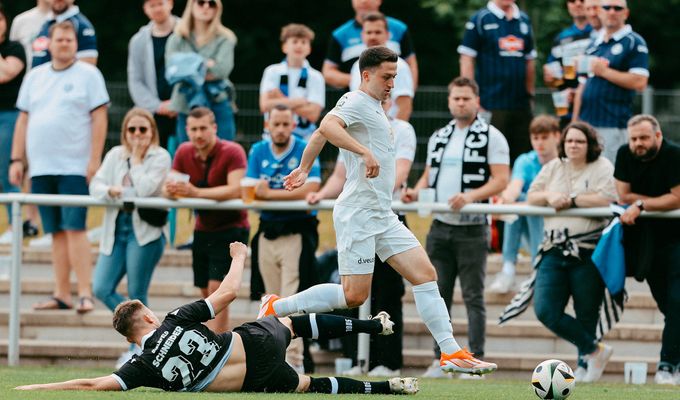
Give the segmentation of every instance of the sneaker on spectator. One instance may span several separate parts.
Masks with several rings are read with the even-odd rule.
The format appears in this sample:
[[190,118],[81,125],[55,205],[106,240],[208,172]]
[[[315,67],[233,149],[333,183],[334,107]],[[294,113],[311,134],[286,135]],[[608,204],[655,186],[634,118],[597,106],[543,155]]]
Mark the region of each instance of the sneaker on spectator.
[[8,245],[12,243],[13,235],[13,233],[10,226],[10,228],[5,231],[1,236],[0,234],[0,245]]
[[46,234],[41,237],[40,237],[30,240],[29,245],[31,247],[51,247],[52,243],[52,235],[50,234]]
[[371,377],[397,377],[401,375],[401,369],[393,370],[383,365],[379,365],[375,367],[370,371],[366,374]]
[[489,288],[489,292],[500,293],[508,293],[514,285],[514,276],[505,273],[501,271],[495,275],[494,281],[492,283]]
[[613,350],[611,346],[602,343],[598,343],[596,351],[586,356],[585,357],[588,364],[586,376],[584,382],[595,382],[599,380],[605,368],[607,363],[612,356]]
[[675,385],[680,385],[680,362],[676,367],[674,375],[675,381]]
[[665,362],[659,362],[655,376],[654,380],[656,384],[671,385],[676,384],[675,373],[676,373],[675,368],[672,364]]
[[346,376],[357,376],[364,375],[364,374],[359,365],[357,365],[343,372],[341,375]]
[[423,378],[432,378],[436,379],[447,378],[451,379],[453,375],[445,373],[441,370],[439,360],[435,359],[432,363],[422,375]]
[[587,373],[587,369],[583,367],[579,366],[574,372],[574,377],[576,382],[588,382],[584,379],[586,379]]

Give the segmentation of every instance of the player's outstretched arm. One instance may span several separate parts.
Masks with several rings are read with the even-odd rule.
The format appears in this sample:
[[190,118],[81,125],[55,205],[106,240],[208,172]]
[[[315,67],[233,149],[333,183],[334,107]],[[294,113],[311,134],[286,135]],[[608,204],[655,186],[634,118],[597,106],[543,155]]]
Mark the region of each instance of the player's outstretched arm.
[[232,259],[231,265],[228,273],[216,291],[211,294],[208,299],[213,307],[216,316],[223,310],[236,298],[241,285],[243,271],[247,254],[247,246],[239,242],[234,242],[229,245]]
[[109,375],[96,378],[77,379],[61,382],[42,384],[25,385],[16,387],[15,390],[80,390],[103,391],[118,391],[122,390],[120,385],[113,375]]
[[300,165],[284,178],[284,188],[289,191],[291,191],[304,185],[316,159],[325,145],[326,140],[318,128],[312,135],[304,150],[300,163]]

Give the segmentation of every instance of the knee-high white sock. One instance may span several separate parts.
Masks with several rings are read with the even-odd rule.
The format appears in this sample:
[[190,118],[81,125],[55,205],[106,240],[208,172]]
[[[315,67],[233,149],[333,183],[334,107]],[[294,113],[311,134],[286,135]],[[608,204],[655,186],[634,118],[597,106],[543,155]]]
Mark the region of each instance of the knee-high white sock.
[[454,353],[461,349],[453,336],[453,332],[449,312],[441,296],[436,282],[433,281],[413,286],[413,290],[417,311],[430,332],[439,346],[442,352],[449,354]]
[[311,287],[297,294],[284,298],[282,298],[274,302],[273,307],[278,317],[282,317],[297,313],[310,313],[314,312],[319,313],[331,311],[335,309],[346,309],[347,307],[344,292],[342,285],[336,284],[320,284]]

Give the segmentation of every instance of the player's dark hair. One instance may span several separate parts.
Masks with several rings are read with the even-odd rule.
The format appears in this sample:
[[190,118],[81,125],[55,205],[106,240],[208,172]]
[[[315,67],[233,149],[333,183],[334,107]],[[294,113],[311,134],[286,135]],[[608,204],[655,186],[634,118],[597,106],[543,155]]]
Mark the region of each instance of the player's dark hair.
[[384,14],[376,11],[377,12],[370,12],[363,15],[361,19],[362,26],[367,22],[375,22],[380,21],[384,22],[385,28],[387,31],[388,27],[388,22]]
[[121,303],[116,307],[113,313],[113,328],[125,337],[128,338],[132,335],[136,324],[140,317],[137,313],[145,306],[140,300],[129,300]]
[[575,129],[582,132],[586,136],[587,142],[586,162],[590,163],[598,159],[602,151],[602,147],[598,139],[598,133],[589,123],[578,121],[580,122],[573,122],[566,126],[562,132],[562,135],[559,147],[559,158],[566,158],[565,144],[567,133],[570,129]]
[[560,133],[561,129],[560,128],[559,121],[556,117],[545,114],[541,114],[533,118],[530,124],[529,129],[529,134],[555,133],[554,132]]
[[366,49],[362,52],[359,59],[359,68],[360,72],[369,69],[378,68],[383,62],[391,62],[396,63],[398,60],[398,56],[395,52],[384,46],[377,46]]
[[77,31],[73,23],[69,20],[64,20],[64,21],[56,23],[51,26],[50,27],[48,31],[48,38],[52,38],[54,31],[58,30],[69,30],[73,32],[77,40]]
[[454,87],[469,87],[473,92],[475,96],[479,96],[479,87],[477,83],[472,79],[460,76],[455,78],[449,83],[448,88],[449,95]]
[[209,116],[212,123],[216,123],[215,115],[209,108],[205,107],[197,107],[192,109],[191,109],[188,115],[188,117],[199,119],[205,117],[205,116]]

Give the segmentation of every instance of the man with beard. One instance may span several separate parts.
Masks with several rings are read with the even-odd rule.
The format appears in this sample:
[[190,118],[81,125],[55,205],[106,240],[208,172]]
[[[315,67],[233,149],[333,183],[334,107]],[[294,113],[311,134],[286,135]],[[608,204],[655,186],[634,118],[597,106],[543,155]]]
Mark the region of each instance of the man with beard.
[[51,61],[51,56],[48,48],[49,44],[49,39],[48,34],[51,26],[67,20],[71,22],[76,29],[78,46],[77,59],[96,65],[98,54],[95,31],[93,26],[84,14],[80,12],[79,7],[74,5],[75,0],[49,0],[51,7],[51,12],[48,16],[47,21],[43,24],[37,37],[33,42],[33,55],[32,68]]
[[[214,112],[204,107],[196,107],[187,116],[186,130],[190,141],[181,144],[174,155],[173,172],[190,175],[188,182],[177,178],[178,174],[170,172],[163,189],[164,196],[171,198],[189,197],[222,201],[240,198],[240,180],[245,176],[246,156],[244,149],[237,143],[218,138]],[[228,244],[235,241],[247,242],[249,233],[249,224],[246,210],[229,211],[217,210],[198,210],[196,218],[192,248],[192,266],[194,274],[194,286],[200,288],[204,299],[217,290],[224,276],[228,273],[231,261]],[[207,324],[210,329],[218,333],[226,332],[228,328],[228,308],[226,308]]]
[[[680,366],[680,221],[672,219],[637,220],[642,211],[666,211],[680,208],[680,146],[663,138],[659,122],[652,115],[636,115],[628,121],[628,144],[620,147],[617,154],[614,174],[620,202],[630,205],[620,219],[627,226],[624,230],[624,245],[628,251],[630,247],[649,247],[646,252],[648,266],[643,274],[639,275],[639,265],[635,265],[637,279],[646,278],[658,307],[665,317],[665,324],[662,336],[662,345],[655,380],[657,384],[680,384],[680,374],[677,370]],[[645,239],[635,229],[644,229],[644,236],[653,236]],[[626,253],[627,269],[631,267],[628,252]]]
[[[292,295],[316,282],[314,270],[315,253],[318,241],[316,212],[298,211],[269,211],[263,210],[260,215],[259,229],[252,241],[252,265],[258,267],[266,293],[279,293],[283,296]],[[314,163],[306,183],[292,191],[287,191],[283,186],[283,178],[298,166],[307,142],[292,134],[295,128],[295,115],[287,105],[278,104],[269,111],[266,127],[270,135],[270,140],[263,140],[253,145],[250,151],[246,177],[259,180],[255,190],[256,199],[284,201],[289,200],[304,200],[307,194],[319,190],[321,178],[318,158]],[[298,372],[303,373],[303,352],[302,339],[294,339],[288,349],[286,360]]]

